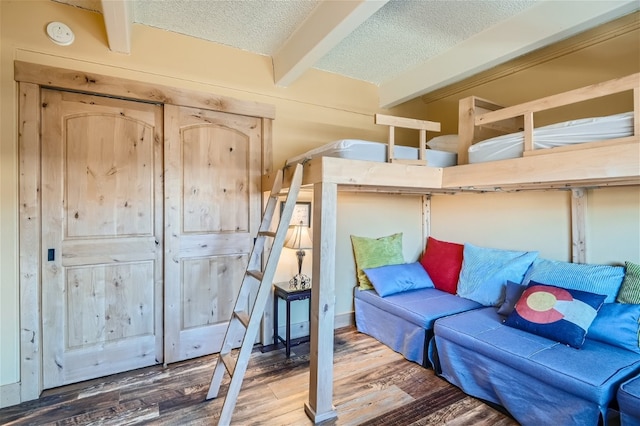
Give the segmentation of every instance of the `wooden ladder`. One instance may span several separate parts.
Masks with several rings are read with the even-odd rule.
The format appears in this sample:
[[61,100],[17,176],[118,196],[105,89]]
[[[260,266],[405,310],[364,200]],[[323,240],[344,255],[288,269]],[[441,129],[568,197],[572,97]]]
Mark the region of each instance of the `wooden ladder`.
[[[218,422],[219,425],[229,425],[246,370],[269,294],[276,269],[301,185],[303,168],[299,163],[295,169],[283,209],[275,232],[269,231],[282,187],[284,170],[278,170],[263,216],[262,221],[249,260],[234,308],[215,367],[206,399],[216,398],[226,369],[231,379]],[[273,242],[263,270],[261,268],[261,258],[267,238],[272,238]],[[247,300],[257,290],[253,308],[247,307]],[[232,348],[241,341],[237,359],[232,356]]]

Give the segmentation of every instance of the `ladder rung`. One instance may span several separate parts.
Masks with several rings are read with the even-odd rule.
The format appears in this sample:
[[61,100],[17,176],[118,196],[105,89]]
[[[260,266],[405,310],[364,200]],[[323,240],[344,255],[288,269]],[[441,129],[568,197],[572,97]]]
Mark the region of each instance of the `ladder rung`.
[[261,271],[253,270],[249,270],[245,273],[250,276],[258,280],[258,281],[262,281],[263,277],[263,273]]
[[247,327],[248,329],[248,323],[249,325],[250,318],[247,312],[245,311],[238,311],[233,313],[236,318],[242,323],[246,330]]
[[276,234],[276,232],[270,231],[261,231],[257,233],[259,234],[257,235],[262,236],[266,236],[274,238]]
[[236,359],[232,357],[230,353],[228,354],[220,354],[220,358],[228,372],[232,377],[233,375],[235,370],[236,364]]

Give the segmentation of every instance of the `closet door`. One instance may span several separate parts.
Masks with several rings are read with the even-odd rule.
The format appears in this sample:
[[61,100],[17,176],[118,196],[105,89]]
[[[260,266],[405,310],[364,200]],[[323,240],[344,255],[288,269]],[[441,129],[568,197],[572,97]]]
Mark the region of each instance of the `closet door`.
[[253,240],[260,222],[260,195],[261,145],[260,120],[256,118],[184,107],[165,105],[165,233],[166,237],[165,288],[165,362],[173,362],[220,351],[223,338],[245,270]]
[[42,90],[42,240],[40,245],[42,270],[43,381],[45,389],[150,365],[162,361],[162,242],[162,106],[60,91]]

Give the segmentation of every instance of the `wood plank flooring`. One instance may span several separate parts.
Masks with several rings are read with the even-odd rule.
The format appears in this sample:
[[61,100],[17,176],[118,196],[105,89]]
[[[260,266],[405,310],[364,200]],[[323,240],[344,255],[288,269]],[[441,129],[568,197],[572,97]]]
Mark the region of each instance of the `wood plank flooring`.
[[[372,338],[356,331],[352,326],[336,330],[334,368],[334,401],[339,418],[323,423],[331,425],[518,425],[513,419],[485,404],[466,395],[457,388],[435,376],[433,372],[409,361]],[[40,399],[0,410],[0,425],[119,425],[138,424],[161,425],[216,425],[223,399],[205,400],[215,360],[213,355],[192,360],[173,364],[165,368],[160,365],[45,391]],[[284,349],[263,353],[257,348],[252,355],[233,417],[233,425],[312,425],[302,408],[308,399],[309,365],[309,343],[293,347],[290,359],[285,358]],[[220,390],[220,396],[225,395],[229,379],[227,375]]]

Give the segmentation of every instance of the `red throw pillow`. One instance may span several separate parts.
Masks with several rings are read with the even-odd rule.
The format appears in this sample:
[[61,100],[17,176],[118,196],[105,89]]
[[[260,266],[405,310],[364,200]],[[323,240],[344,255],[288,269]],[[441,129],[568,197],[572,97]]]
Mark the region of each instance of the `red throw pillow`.
[[458,281],[463,259],[463,254],[464,244],[441,241],[428,236],[425,252],[420,261],[434,283],[435,288],[445,291],[452,294],[456,294]]

